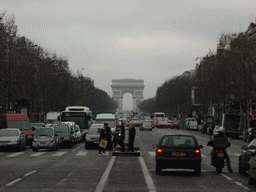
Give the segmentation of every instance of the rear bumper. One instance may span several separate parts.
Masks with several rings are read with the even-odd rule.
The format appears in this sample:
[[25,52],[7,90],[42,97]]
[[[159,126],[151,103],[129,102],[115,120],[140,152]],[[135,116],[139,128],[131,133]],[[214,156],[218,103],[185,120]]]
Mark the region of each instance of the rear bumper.
[[168,158],[162,157],[157,157],[156,155],[156,161],[161,167],[162,168],[172,168],[189,169],[193,169],[197,167],[201,164],[201,158],[176,158],[166,157]]

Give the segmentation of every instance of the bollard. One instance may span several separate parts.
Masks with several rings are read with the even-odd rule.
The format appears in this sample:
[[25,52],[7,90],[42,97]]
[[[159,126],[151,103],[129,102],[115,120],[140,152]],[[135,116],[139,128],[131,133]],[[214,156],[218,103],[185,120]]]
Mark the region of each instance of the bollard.
[[126,126],[125,129],[125,134],[124,143],[124,147],[126,151],[129,149],[129,127]]

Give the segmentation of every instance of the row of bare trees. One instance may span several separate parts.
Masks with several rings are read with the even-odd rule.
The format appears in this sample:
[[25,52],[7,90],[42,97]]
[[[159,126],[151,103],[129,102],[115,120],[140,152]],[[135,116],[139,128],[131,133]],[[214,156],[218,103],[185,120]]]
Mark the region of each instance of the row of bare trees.
[[4,17],[5,13],[2,13],[0,24],[0,90],[2,94],[0,94],[0,104],[2,112],[11,111],[20,112],[22,107],[27,106],[29,115],[39,115],[39,113],[50,111],[59,111],[64,110],[65,106],[76,105],[88,106],[94,113],[115,111],[117,105],[111,97],[104,91],[95,87],[92,79],[82,74],[82,70],[78,70],[76,73],[72,73],[69,67],[68,61],[47,50],[24,37],[17,37],[17,27],[15,24],[14,16]]
[[[246,32],[237,34],[223,34],[219,39],[216,51],[210,51],[206,56],[198,58],[199,62],[196,67],[194,75],[187,77],[183,75],[172,78],[159,87],[156,93],[156,97],[151,99],[146,100],[140,104],[139,109],[144,112],[151,113],[155,111],[162,111],[171,116],[176,116],[181,112],[189,116],[191,116],[194,109],[199,116],[214,115],[218,124],[222,113],[231,113],[244,115],[244,124],[248,125],[249,119],[249,109],[255,109],[256,103],[256,64],[255,60],[256,54],[256,38],[252,38],[256,35],[256,25],[251,23]],[[195,87],[195,100],[191,102],[191,89]]]

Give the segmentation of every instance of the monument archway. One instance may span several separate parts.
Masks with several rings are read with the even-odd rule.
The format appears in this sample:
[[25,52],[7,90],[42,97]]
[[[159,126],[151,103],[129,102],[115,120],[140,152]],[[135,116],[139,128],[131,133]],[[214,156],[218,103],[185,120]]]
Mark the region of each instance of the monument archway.
[[132,95],[133,101],[133,108],[132,106],[133,111],[138,111],[138,104],[144,99],[143,95],[144,85],[144,80],[128,79],[114,79],[116,80],[112,80],[112,86],[111,84],[112,92],[112,99],[118,103],[118,107],[117,111],[119,112],[123,110],[123,96],[125,93],[129,93]]

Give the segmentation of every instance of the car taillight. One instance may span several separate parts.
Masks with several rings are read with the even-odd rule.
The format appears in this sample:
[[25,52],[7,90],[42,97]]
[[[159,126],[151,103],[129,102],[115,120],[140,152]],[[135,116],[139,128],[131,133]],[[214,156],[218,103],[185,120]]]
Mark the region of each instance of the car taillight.
[[156,156],[163,156],[163,153],[162,149],[157,149],[156,154]]
[[197,157],[201,156],[201,152],[198,148],[197,150],[196,148],[194,156]]
[[217,153],[223,153],[223,151],[221,150],[216,150]]

